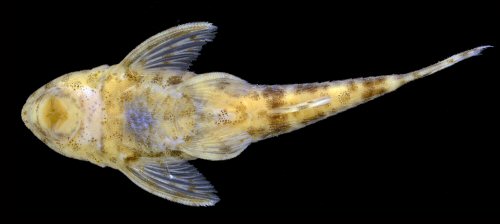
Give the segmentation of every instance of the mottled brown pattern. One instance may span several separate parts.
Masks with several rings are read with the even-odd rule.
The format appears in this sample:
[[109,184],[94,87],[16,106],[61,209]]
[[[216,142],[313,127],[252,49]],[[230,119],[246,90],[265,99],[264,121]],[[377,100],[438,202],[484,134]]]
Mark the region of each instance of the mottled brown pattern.
[[128,102],[132,100],[132,96],[131,92],[125,92],[120,96],[120,100],[123,102]]
[[169,154],[170,154],[170,156],[178,158],[182,156],[182,152],[177,150],[171,150]]
[[302,125],[307,125],[311,123],[312,122],[325,117],[327,115],[324,112],[320,111],[313,116],[305,119],[301,121]]
[[285,94],[285,92],[283,88],[279,86],[267,86],[263,91],[263,96],[267,98],[279,98],[284,96]]
[[247,109],[245,105],[241,103],[241,104],[235,106],[236,111],[238,115],[238,118],[233,122],[236,123],[240,123],[246,121],[248,117]]
[[224,90],[229,84],[230,86],[230,82],[226,81],[221,81],[217,83],[216,86],[219,90]]
[[413,72],[412,75],[414,79],[419,78],[420,77],[420,73],[418,72]]
[[141,77],[134,72],[130,70],[128,70],[125,74],[125,78],[129,81],[134,82],[138,82],[136,83],[140,82],[141,78]]
[[369,88],[363,93],[362,97],[365,99],[369,99],[373,97],[378,96],[388,91],[387,90],[386,88]]
[[364,87],[371,88],[384,83],[387,80],[383,77],[379,77],[375,78],[371,78],[367,80],[366,79],[363,83]]
[[189,143],[192,139],[192,136],[190,135],[185,135],[187,136],[183,136],[183,139],[185,143]]
[[80,149],[80,144],[72,139],[68,142],[68,144],[72,150],[77,151]]
[[232,150],[233,149],[229,146],[227,146],[223,145],[223,146],[219,148],[219,151],[223,153],[230,153]]
[[161,85],[163,81],[163,76],[161,75],[156,75],[152,78],[151,82],[158,85]]
[[262,118],[267,116],[268,112],[266,110],[262,110],[258,112],[258,114],[257,112],[258,118]]
[[44,89],[49,89],[55,86],[55,82],[53,81],[52,81],[48,83],[44,86],[46,88]]
[[196,112],[194,108],[189,108],[185,110],[183,110],[180,112],[179,113],[179,117],[189,117],[194,116],[195,112]]
[[264,128],[249,127],[247,130],[248,134],[249,134],[253,137],[258,137],[264,134],[267,130]]
[[298,94],[307,92],[313,94],[311,93],[315,93],[318,89],[320,87],[316,84],[299,84],[295,86],[295,92]]
[[275,134],[277,134],[285,132],[289,129],[291,128],[288,117],[288,114],[272,114],[268,117],[269,123],[269,127],[270,125],[271,131]]
[[260,96],[258,92],[256,91],[252,91],[249,95],[250,99],[257,101],[260,99]]
[[99,72],[95,72],[95,73],[90,74],[88,78],[87,79],[87,83],[93,87],[95,88],[97,86],[98,82],[98,75],[100,74]]
[[276,86],[269,86],[264,89],[262,94],[263,94],[264,97],[268,99],[266,101],[268,107],[272,109],[275,108],[279,107],[284,105],[285,103],[284,99],[283,99],[285,95],[285,91],[280,87]]
[[75,91],[81,88],[82,87],[82,83],[79,81],[74,81],[76,82],[72,82],[69,84],[69,88],[70,87]]
[[407,83],[408,81],[404,79],[399,79],[398,81],[400,86],[401,86]]
[[267,101],[267,104],[270,109],[271,108],[277,108],[282,106],[286,103],[285,102],[282,98],[272,98]]
[[69,79],[69,75],[65,75],[61,77],[61,82],[67,82]]
[[352,80],[350,82],[349,80],[348,89],[348,90],[352,92],[357,90],[358,87],[357,86],[356,82]]
[[134,153],[134,154],[131,155],[126,157],[124,160],[126,163],[134,162],[138,160],[139,158],[140,160],[140,156],[138,156],[138,155]]
[[170,85],[174,85],[182,83],[182,77],[180,76],[172,76],[167,79],[167,83]]
[[341,92],[343,93],[339,94],[338,98],[339,97],[338,99],[341,104],[347,104],[351,97],[351,95],[349,91],[344,91],[346,92]]

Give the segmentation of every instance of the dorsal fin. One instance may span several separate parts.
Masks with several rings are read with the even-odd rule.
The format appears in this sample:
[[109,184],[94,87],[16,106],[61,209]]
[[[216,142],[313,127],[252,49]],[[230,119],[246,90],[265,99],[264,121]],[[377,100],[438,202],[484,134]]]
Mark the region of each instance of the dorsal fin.
[[166,30],[156,35],[151,37],[142,43],[133,50],[122,60],[121,64],[134,70],[150,70],[165,69],[183,71],[187,70],[191,64],[197,57],[202,47],[206,42],[210,42],[215,37],[216,27],[210,23],[202,22],[190,23],[177,26]]

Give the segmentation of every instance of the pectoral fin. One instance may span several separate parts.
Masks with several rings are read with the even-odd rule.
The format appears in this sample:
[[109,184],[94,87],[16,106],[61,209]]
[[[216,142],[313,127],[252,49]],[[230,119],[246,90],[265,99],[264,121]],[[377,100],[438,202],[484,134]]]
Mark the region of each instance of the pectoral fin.
[[170,160],[160,161],[144,158],[130,166],[125,168],[123,172],[126,176],[141,188],[153,194],[166,199],[179,203],[192,206],[211,206],[219,201],[214,188],[194,166],[190,165],[187,161],[177,160]]
[[148,39],[138,46],[125,57],[121,64],[134,70],[145,70],[166,69],[184,71],[188,69],[192,62],[197,58],[202,47],[206,42],[210,42],[215,36],[216,27],[209,23],[203,22],[197,23],[190,23],[171,28],[160,33]]

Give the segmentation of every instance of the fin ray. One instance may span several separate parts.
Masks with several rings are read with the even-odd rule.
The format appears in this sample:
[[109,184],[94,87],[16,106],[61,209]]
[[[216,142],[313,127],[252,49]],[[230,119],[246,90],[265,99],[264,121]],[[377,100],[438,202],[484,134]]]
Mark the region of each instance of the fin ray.
[[133,50],[122,60],[121,64],[135,70],[144,70],[165,69],[185,71],[190,67],[192,61],[196,59],[204,44],[211,41],[215,37],[216,27],[209,23],[203,22],[197,23],[190,23],[171,28],[151,37],[142,43]]
[[166,199],[183,204],[193,206],[209,206],[213,205],[219,201],[214,188],[194,166],[190,165],[187,161],[177,160],[170,160],[160,161],[147,158],[143,158],[135,163],[127,167],[123,171],[125,175],[141,188],[153,194]]
[[252,140],[251,136],[245,132],[235,132],[235,130],[228,128],[224,128],[217,130],[208,132],[208,131],[201,133],[206,133],[192,140],[191,144],[181,146],[180,150],[190,155],[200,158],[208,160],[224,160],[233,158],[237,156],[251,144]]

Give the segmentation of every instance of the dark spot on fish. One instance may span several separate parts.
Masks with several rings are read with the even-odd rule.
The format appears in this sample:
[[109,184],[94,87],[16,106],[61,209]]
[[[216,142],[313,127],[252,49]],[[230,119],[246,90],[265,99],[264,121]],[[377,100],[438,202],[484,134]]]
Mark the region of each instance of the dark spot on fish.
[[358,88],[356,83],[354,82],[356,81],[351,80],[350,82],[349,80],[348,89],[350,91],[356,91],[357,89]]
[[301,123],[304,125],[307,125],[311,123],[312,122],[325,117],[327,115],[324,112],[320,111],[314,115],[310,117],[305,118]]
[[62,82],[65,82],[69,80],[69,76],[68,75],[64,75],[61,79]]
[[178,150],[171,150],[173,151],[169,151],[171,152],[169,153],[171,157],[175,157],[178,158],[182,156],[182,152]]
[[348,91],[344,91],[346,92],[341,92],[343,93],[339,94],[338,98],[339,96],[339,101],[341,104],[345,104],[350,100],[351,96],[349,92]]
[[338,108],[331,108],[330,112],[331,114],[339,112],[337,110],[337,109]]
[[252,91],[249,95],[250,99],[254,100],[256,101],[260,99],[260,96],[258,92],[254,91]]
[[266,129],[262,128],[249,127],[247,131],[251,136],[256,137],[261,135],[265,133],[266,131]]
[[295,92],[299,94],[300,93],[308,92],[309,93],[315,93],[318,89],[319,88],[318,84],[312,84],[308,83],[310,84],[299,84],[295,86]]
[[178,84],[182,82],[182,80],[181,76],[172,76],[168,78],[167,83],[170,85],[174,85]]
[[267,103],[268,107],[272,108],[276,108],[281,106],[285,104],[285,101],[283,100],[285,93],[285,92],[281,87],[275,86],[268,86],[270,87],[266,87],[263,91],[263,95],[266,99],[267,97]]
[[281,87],[275,86],[267,86],[263,91],[263,96],[267,98],[273,97],[271,98],[278,97],[283,97],[285,92]]
[[247,116],[246,110],[247,110],[246,106],[241,103],[240,105],[236,105],[235,108],[237,113],[241,116],[246,118]]
[[278,134],[276,133],[281,133],[286,132],[289,128],[290,130],[291,126],[288,119],[288,114],[273,114],[268,117],[269,121],[269,124],[272,132]]
[[216,86],[219,90],[224,90],[229,84],[230,86],[230,82],[226,81],[221,81],[217,83]]
[[130,101],[132,97],[132,96],[131,92],[124,92],[120,97],[121,102],[123,102]]
[[225,146],[225,145],[220,148],[219,149],[220,152],[225,153],[230,153],[232,150],[230,146]]
[[257,114],[259,118],[261,118],[267,116],[267,111],[266,110],[262,110],[257,113]]
[[363,94],[362,96],[366,101],[366,99],[370,99],[376,96],[378,96],[382,94],[387,92],[387,89],[385,88],[369,88],[371,89],[367,89]]
[[128,70],[125,74],[125,78],[130,81],[133,82],[139,82],[140,80],[140,78],[136,73],[129,70],[129,72]]
[[320,88],[324,90],[329,90],[327,89],[331,86],[330,85],[328,82],[324,82],[326,83],[319,84],[318,88]]
[[139,156],[135,154],[132,155],[127,157],[123,160],[127,163],[137,161],[139,158]]
[[381,83],[385,82],[385,78],[383,77],[378,77],[376,78],[370,78],[364,81],[363,84],[365,87],[370,88],[371,88],[378,85],[383,84]]
[[408,82],[404,79],[402,78],[400,79],[399,80],[399,85],[401,86],[407,83]]
[[285,103],[283,99],[281,98],[273,98],[267,101],[267,103],[268,107],[273,108],[277,108],[283,106]]
[[163,78],[161,75],[157,75],[150,81],[155,84],[160,85],[162,84]]
[[97,75],[98,77],[99,73],[92,73],[92,74],[88,76],[87,81],[88,84],[93,86],[94,88],[97,80]]
[[186,143],[191,141],[192,140],[192,136],[188,135],[183,137],[184,142],[186,142]]
[[45,89],[49,89],[55,86],[54,82],[52,81],[50,82],[45,85]]

